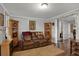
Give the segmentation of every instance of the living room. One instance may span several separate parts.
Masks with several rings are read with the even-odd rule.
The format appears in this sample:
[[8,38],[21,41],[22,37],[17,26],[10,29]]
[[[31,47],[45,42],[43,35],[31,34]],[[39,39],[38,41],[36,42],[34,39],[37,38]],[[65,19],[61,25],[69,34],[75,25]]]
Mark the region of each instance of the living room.
[[[77,28],[76,32],[77,30],[76,36],[78,42],[78,40],[79,31],[78,30],[79,26],[77,24],[78,24],[78,15],[75,14],[79,14],[78,13],[79,8],[78,10],[77,7],[79,4],[65,4],[59,3],[61,4],[54,4],[58,6],[54,6],[57,7],[55,8],[60,7],[62,6],[62,8],[57,10],[60,10],[65,7],[63,6],[61,5],[70,6],[68,7],[66,11],[64,10],[63,14],[59,13],[57,13],[61,15],[54,16],[57,14],[53,15],[55,14],[53,14],[56,9],[52,12],[51,13],[52,9],[44,11],[44,8],[43,10],[39,10],[38,9],[34,10],[34,8],[39,4],[40,5],[39,3],[34,3],[30,4],[32,3],[21,4],[13,3],[14,4],[2,3],[4,4],[0,4],[0,13],[4,15],[4,25],[2,25],[3,23],[2,24],[3,20],[1,23],[1,27],[0,28],[5,30],[1,30],[4,32],[0,35],[1,49],[1,53],[2,57],[4,55],[11,55],[9,54],[13,55],[18,56],[23,55],[27,56],[28,55],[38,55],[36,56],[43,55],[50,55],[48,56],[53,55],[65,55],[67,51],[70,54],[67,54],[68,55],[74,55],[70,52],[72,52],[69,45],[71,44],[69,43],[68,44],[68,46],[63,43],[71,42],[68,40],[75,39],[74,37],[73,39],[73,34],[72,34],[75,27],[75,24]],[[48,6],[48,8],[54,5],[53,3],[43,3],[42,5],[44,4]],[[71,7],[71,8],[72,9],[68,9],[71,6],[75,6],[76,7]],[[5,46],[7,47],[6,52],[5,50]],[[5,45],[6,41],[8,45]],[[27,54],[24,52],[28,52],[28,53]],[[39,51],[44,50],[41,52]],[[53,47],[53,48],[50,47],[54,46]],[[39,11],[35,11],[37,10],[38,10]],[[46,49],[49,48],[51,49]],[[31,52],[28,51],[33,51]],[[36,6],[34,7],[32,6]],[[30,14],[30,18],[29,16]],[[77,21],[75,21],[76,19]],[[68,49],[66,49],[67,47]],[[66,50],[70,50],[68,51]],[[37,52],[38,50],[38,54]],[[29,6],[31,7],[28,7]],[[25,8],[26,7],[28,8]],[[69,12],[66,12],[67,11]],[[52,49],[54,50],[51,50]],[[55,50],[56,49],[58,50]],[[19,52],[20,51],[22,52]],[[12,54],[11,53],[12,51]],[[50,53],[51,52],[53,53]],[[54,54],[55,53],[57,54]]]

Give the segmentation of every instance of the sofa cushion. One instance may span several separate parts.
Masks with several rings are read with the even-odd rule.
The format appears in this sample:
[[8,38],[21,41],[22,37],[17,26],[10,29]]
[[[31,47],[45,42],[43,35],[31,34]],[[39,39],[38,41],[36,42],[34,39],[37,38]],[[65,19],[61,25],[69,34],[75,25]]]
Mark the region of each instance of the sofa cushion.
[[31,32],[22,32],[23,38],[25,40],[31,40]]
[[23,42],[25,43],[22,45],[33,45],[33,42],[31,40],[27,40]]
[[31,32],[22,32],[23,37],[24,36],[31,35]]
[[32,39],[35,40],[37,39],[37,36],[35,32],[32,32],[31,35]]
[[44,36],[42,32],[39,32],[38,35],[38,39],[44,39]]
[[24,36],[24,40],[31,40],[31,36],[27,35],[29,36]]

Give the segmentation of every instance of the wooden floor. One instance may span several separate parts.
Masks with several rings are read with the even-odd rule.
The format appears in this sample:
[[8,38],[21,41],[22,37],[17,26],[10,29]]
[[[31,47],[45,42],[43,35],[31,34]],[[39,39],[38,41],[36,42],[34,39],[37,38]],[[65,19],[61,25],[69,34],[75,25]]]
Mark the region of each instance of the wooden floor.
[[59,47],[65,51],[65,55],[68,56],[70,56],[70,39],[67,39],[62,42],[61,43],[61,47]]
[[65,49],[64,49],[67,56],[70,56],[70,39],[68,39],[65,41],[64,42]]
[[[61,47],[59,47],[65,51],[65,55],[67,56],[79,56],[79,55],[78,55],[74,54],[72,55],[70,52],[71,48],[70,50],[71,46],[70,48],[70,40],[72,39],[67,39],[63,41],[63,44],[61,41]],[[78,53],[79,54],[78,52],[79,52],[79,51],[76,53]]]

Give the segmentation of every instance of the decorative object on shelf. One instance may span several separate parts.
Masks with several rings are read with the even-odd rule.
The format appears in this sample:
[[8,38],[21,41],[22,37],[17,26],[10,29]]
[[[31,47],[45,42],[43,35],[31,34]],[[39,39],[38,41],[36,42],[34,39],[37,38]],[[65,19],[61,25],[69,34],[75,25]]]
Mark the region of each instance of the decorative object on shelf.
[[4,26],[4,16],[1,12],[0,15],[0,26]]
[[29,21],[29,30],[35,30],[36,28],[36,22],[34,21]]

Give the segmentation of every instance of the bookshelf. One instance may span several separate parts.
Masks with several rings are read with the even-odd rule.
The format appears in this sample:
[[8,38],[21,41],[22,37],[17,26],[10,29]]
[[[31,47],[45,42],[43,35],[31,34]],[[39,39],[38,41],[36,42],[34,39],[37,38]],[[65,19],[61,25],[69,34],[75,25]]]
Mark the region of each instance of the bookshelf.
[[45,23],[44,24],[44,33],[46,38],[50,40],[51,39],[52,27],[51,25],[53,25],[49,22]]
[[13,41],[13,45],[14,47],[17,46],[18,40],[18,21],[11,19],[9,21],[9,34],[11,37]]

